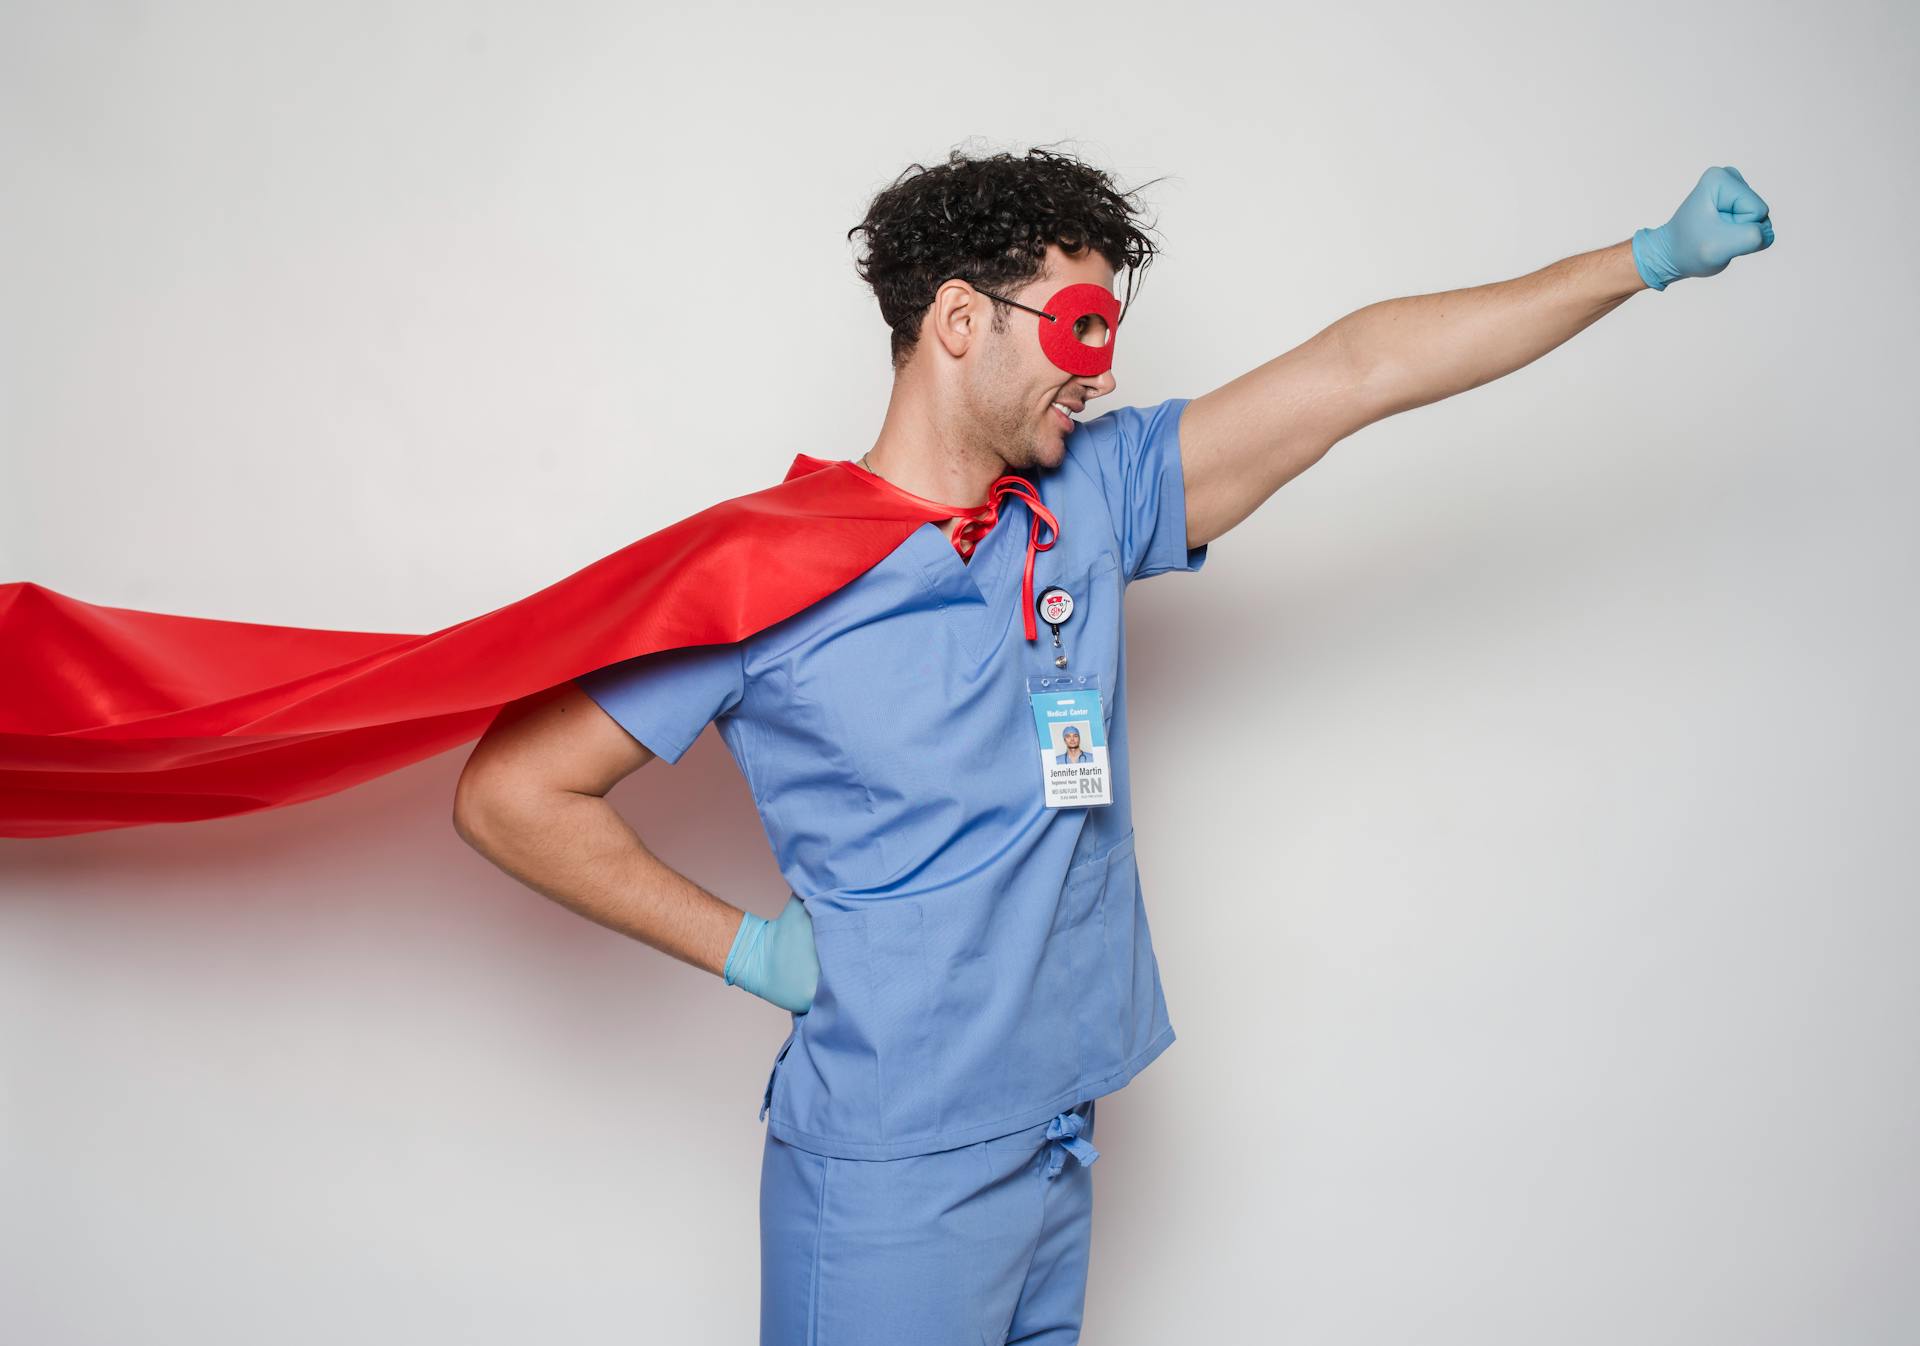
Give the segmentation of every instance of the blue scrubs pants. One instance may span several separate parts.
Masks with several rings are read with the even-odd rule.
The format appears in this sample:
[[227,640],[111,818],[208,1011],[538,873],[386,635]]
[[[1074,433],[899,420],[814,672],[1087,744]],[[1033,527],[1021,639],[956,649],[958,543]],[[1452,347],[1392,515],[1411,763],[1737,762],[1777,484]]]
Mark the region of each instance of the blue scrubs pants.
[[799,1149],[768,1135],[763,1156],[761,1195],[761,1346],[1004,1346],[1068,1346],[1080,1339],[1090,1252],[1094,1100],[1031,1128],[959,1148],[892,1160],[844,1160]]

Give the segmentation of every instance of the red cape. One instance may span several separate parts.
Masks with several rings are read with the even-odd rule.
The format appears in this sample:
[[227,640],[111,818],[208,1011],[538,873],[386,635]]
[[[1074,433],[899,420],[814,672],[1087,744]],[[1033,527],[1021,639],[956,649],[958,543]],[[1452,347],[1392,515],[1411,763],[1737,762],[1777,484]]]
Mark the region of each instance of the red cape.
[[87,604],[32,583],[0,584],[0,837],[44,837],[241,814],[328,795],[474,739],[508,703],[614,662],[666,649],[739,640],[790,616],[852,581],[892,552],[921,523],[951,518],[954,512],[900,490],[851,464],[800,454],[780,485],[718,503],[641,539],[526,598],[436,632],[411,635],[308,629],[187,617]]

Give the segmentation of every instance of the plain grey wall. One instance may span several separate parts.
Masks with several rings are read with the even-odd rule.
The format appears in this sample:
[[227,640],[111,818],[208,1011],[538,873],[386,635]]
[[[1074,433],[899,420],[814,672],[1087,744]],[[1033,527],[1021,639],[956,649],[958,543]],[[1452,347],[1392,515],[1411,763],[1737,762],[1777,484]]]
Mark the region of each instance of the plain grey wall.
[[[887,394],[886,334],[844,239],[871,194],[913,160],[1059,140],[1150,191],[1168,252],[1148,274],[1108,406],[1202,394],[1372,300],[1504,280],[1663,222],[1708,165],[1734,164],[1775,208],[1775,248],[1627,305],[1527,370],[1358,434],[1215,545],[1206,571],[1140,585],[1132,599],[1135,822],[1177,1046],[1101,1109],[1089,1342],[1901,1343],[1920,1334],[1920,993],[1915,986],[1915,489],[1915,11],[1889,3],[1361,6],[832,6],[10,4],[0,11],[0,571],[97,603],[298,625],[428,631],[510,601],[712,501],[776,482],[795,452],[850,457],[871,445]],[[519,888],[455,838],[448,813],[464,749],[324,801],[238,819],[0,847],[0,1306],[9,1339],[49,1346],[192,1343],[752,1341],[756,1316],[759,1095],[784,1014]],[[712,733],[678,767],[650,766],[614,794],[650,845],[712,890],[773,915],[785,897],[742,780]],[[1241,792],[1191,795],[1224,708],[1266,763]]]

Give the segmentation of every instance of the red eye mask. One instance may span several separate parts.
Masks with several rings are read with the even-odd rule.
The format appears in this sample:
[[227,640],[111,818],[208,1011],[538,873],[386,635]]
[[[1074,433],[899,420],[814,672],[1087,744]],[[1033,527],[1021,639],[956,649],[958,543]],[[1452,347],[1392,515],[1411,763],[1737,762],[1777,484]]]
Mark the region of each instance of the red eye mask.
[[[1090,377],[1108,372],[1112,364],[1114,343],[1122,307],[1120,301],[1102,286],[1085,282],[1069,284],[1054,292],[1044,310],[974,287],[988,298],[1039,316],[1038,339],[1049,361],[1067,373]],[[1097,317],[1105,325],[1105,343],[1096,345],[1082,339],[1078,326],[1088,317]]]
[[[1112,364],[1121,306],[1116,297],[1103,287],[1089,283],[1074,283],[1057,290],[1046,303],[1045,314],[1038,321],[1038,335],[1043,352],[1055,366],[1070,374],[1090,377],[1107,372]],[[1082,340],[1078,332],[1079,321],[1090,316],[1101,318],[1106,334],[1104,344],[1094,345]]]

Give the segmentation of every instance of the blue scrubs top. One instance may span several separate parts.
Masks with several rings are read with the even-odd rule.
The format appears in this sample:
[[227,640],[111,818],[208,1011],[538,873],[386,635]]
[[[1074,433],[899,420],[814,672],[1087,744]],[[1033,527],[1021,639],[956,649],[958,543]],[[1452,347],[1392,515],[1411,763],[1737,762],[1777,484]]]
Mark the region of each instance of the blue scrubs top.
[[1136,870],[1127,759],[1122,591],[1134,579],[1203,566],[1206,547],[1188,548],[1178,426],[1185,398],[1154,406],[1116,408],[1071,430],[1062,467],[1033,478],[1041,499],[1060,521],[1058,542],[1035,556],[1033,593],[1064,586],[1075,605],[1060,632],[1070,674],[1098,673],[1114,802],[1103,806],[1045,808],[1027,676],[1057,674],[1051,628],[1037,620],[1038,640],[1024,638],[1020,586],[1033,513],[1015,496],[1004,500],[998,521],[965,562],[937,524],[922,524],[872,570],[801,612],[737,643],[666,651],[613,664],[575,683],[653,753],[674,763],[713,721],[748,783],[780,871],[809,910],[821,970],[815,1000],[779,1052],[768,1087],[772,1135],[792,1145],[837,1158],[888,1159],[948,1149],[1024,1129],[1123,1086],[1173,1041]]

